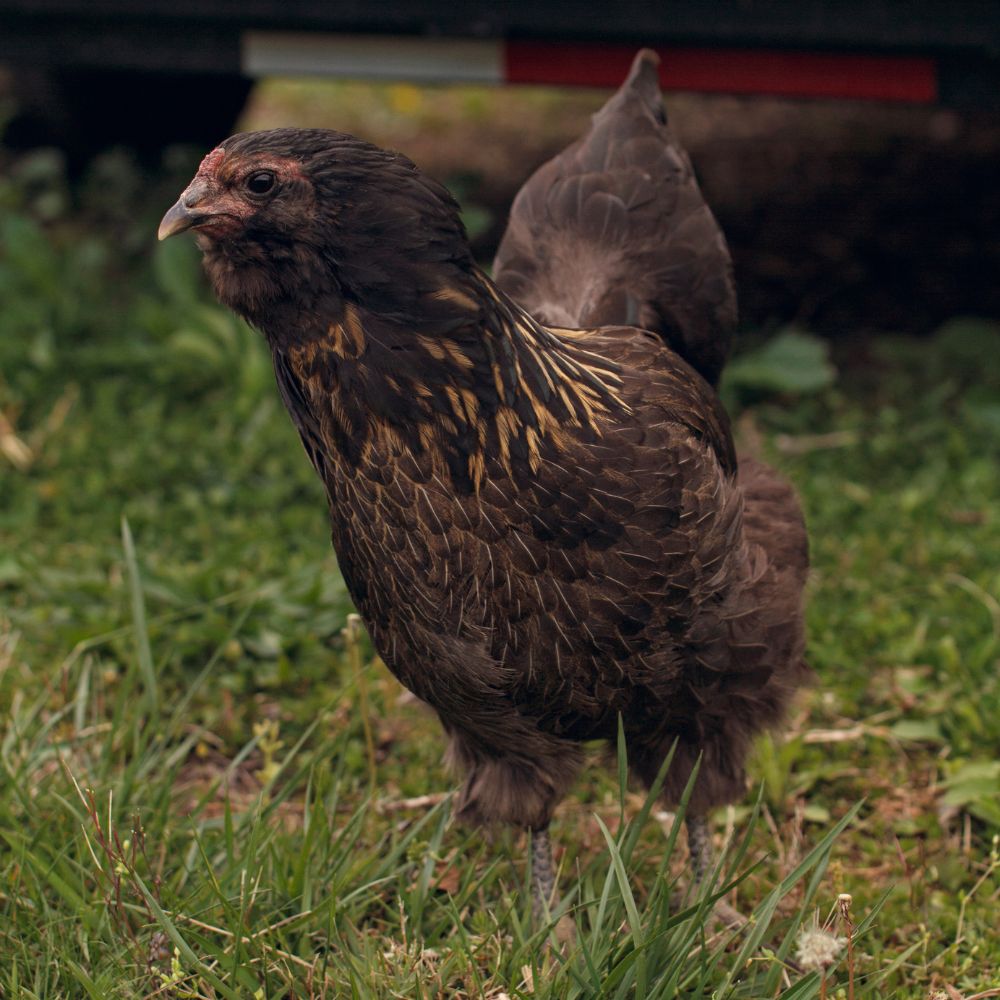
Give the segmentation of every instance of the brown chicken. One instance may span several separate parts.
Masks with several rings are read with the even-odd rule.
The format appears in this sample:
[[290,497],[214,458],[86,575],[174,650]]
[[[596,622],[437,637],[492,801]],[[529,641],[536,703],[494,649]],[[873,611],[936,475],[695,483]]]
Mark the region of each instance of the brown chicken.
[[699,756],[702,760],[689,810],[695,817],[744,793],[744,759],[753,734],[779,720],[802,671],[801,587],[806,563],[806,540],[791,490],[760,467],[739,473],[726,415],[709,385],[656,334],[624,326],[580,331],[543,326],[476,267],[452,196],[403,157],[339,132],[283,129],[233,136],[212,152],[160,226],[160,238],[194,228],[217,296],[264,334],[271,350],[280,392],[329,498],[332,535],[344,579],[381,657],[403,683],[436,711],[449,738],[449,757],[464,775],[457,813],[473,823],[508,823],[531,830],[536,911],[553,897],[547,825],[582,763],[584,741],[614,740],[622,720],[632,770],[648,784],[678,740],[662,797],[675,804]]

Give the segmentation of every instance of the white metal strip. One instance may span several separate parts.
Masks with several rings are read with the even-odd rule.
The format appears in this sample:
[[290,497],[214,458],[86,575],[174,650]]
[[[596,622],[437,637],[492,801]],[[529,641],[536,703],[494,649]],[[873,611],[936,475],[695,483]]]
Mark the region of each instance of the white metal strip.
[[242,34],[241,57],[243,73],[252,77],[275,75],[310,75],[427,81],[453,81],[499,83],[503,81],[503,44],[501,40],[329,34],[249,31]]

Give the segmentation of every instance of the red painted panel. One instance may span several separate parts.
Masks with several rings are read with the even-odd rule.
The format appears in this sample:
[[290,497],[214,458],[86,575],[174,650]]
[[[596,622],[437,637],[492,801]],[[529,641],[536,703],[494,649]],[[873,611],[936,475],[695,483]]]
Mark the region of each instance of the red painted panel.
[[[661,57],[660,78],[664,89],[712,92],[878,100],[904,102],[931,102],[937,99],[937,64],[932,57],[768,50],[673,48],[656,48]],[[506,82],[617,87],[627,73],[638,46],[590,43],[557,43],[513,40],[505,43]]]

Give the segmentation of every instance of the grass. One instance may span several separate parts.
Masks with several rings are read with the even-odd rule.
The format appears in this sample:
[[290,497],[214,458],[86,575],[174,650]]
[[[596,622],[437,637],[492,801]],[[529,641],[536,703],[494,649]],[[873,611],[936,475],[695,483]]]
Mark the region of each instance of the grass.
[[[844,346],[838,379],[818,378],[805,395],[774,395],[778,348],[749,353],[726,389],[745,446],[767,454],[797,482],[809,517],[815,567],[809,611],[810,653],[818,684],[803,695],[785,740],[760,742],[753,767],[759,795],[716,818],[732,843],[716,882],[753,920],[747,936],[719,933],[707,920],[707,900],[686,896],[677,826],[606,768],[588,769],[554,826],[565,903],[578,925],[578,946],[568,958],[547,949],[527,919],[525,845],[509,833],[492,842],[451,826],[436,723],[406,699],[358,633],[328,545],[323,497],[274,391],[266,351],[254,335],[208,301],[192,248],[179,240],[151,250],[157,212],[179,188],[188,164],[180,153],[133,218],[100,192],[136,188],[133,171],[117,156],[100,161],[81,195],[67,190],[51,157],[23,160],[0,184],[0,900],[0,995],[11,998],[176,996],[181,997],[926,997],[949,986],[968,998],[1000,982],[998,836],[1000,828],[1000,379],[985,364],[1000,349],[1000,332],[984,323],[958,320],[930,341],[890,337]],[[823,981],[796,962],[801,930],[836,913],[839,894],[851,894],[853,974],[842,960]]]

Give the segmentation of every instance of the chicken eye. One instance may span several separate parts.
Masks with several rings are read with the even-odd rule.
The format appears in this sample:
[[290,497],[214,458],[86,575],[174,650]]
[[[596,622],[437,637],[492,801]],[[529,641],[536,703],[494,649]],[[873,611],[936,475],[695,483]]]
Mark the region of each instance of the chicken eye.
[[264,170],[255,172],[249,175],[245,181],[245,186],[248,192],[255,195],[262,195],[266,194],[272,190],[276,182],[276,177],[273,171]]

